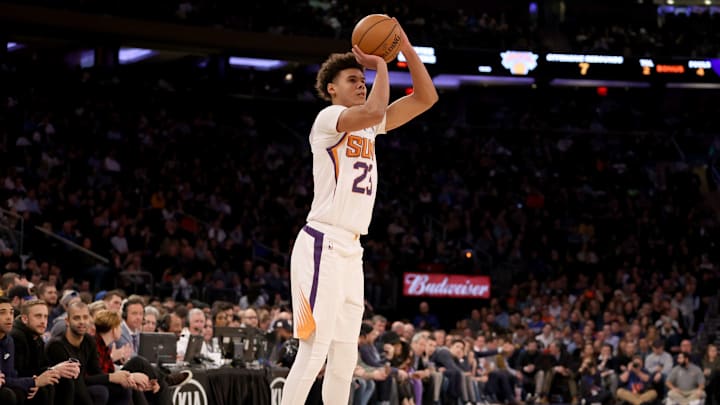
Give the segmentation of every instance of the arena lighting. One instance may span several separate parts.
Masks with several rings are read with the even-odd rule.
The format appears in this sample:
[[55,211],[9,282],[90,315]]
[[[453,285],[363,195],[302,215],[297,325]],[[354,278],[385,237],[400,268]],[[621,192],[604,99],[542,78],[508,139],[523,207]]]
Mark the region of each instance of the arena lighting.
[[483,73],[490,73],[492,72],[492,68],[491,66],[481,65],[479,66],[478,67],[478,72]]
[[[435,49],[432,47],[417,46],[413,46],[421,61],[425,64],[437,64],[437,58],[435,54]],[[404,55],[400,52],[397,57],[399,62],[406,62],[407,60]]]
[[570,63],[579,63],[602,64],[611,64],[618,65],[624,63],[624,56],[600,55],[570,54],[548,53],[545,58],[547,62]]
[[667,83],[666,86],[668,88],[694,89],[720,89],[720,83]]
[[7,42],[6,48],[9,52],[20,49],[24,46],[15,42]]
[[126,64],[135,63],[148,58],[158,53],[150,49],[134,48],[120,48],[118,52],[118,60],[120,64]]
[[519,86],[527,86],[535,84],[535,79],[530,77],[516,77],[498,76],[468,75],[441,74],[433,77],[433,82],[437,88],[446,89],[458,89],[462,84],[475,85],[488,85]]
[[[412,81],[411,76],[409,72],[405,72],[389,71],[389,78],[391,87],[402,87],[404,88],[412,86]],[[365,75],[365,80],[368,85],[373,83],[375,78],[376,72],[373,70],[366,70]]]
[[95,52],[91,50],[87,50],[89,51],[83,51],[80,56],[80,60],[79,63],[81,68],[90,68],[94,66],[95,62]]
[[552,86],[563,87],[606,87],[611,88],[615,87],[630,88],[646,88],[650,87],[650,83],[643,82],[629,81],[598,80],[581,79],[552,79],[549,84]]
[[269,59],[256,58],[240,57],[233,56],[229,58],[228,63],[232,66],[247,68],[253,68],[259,70],[272,70],[281,68],[287,65],[287,62],[279,60]]

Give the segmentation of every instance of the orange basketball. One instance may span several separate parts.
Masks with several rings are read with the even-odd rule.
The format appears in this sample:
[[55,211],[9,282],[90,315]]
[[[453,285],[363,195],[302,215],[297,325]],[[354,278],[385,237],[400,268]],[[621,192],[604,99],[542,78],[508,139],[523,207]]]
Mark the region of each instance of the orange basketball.
[[386,62],[389,62],[396,58],[400,47],[400,30],[398,24],[392,19],[386,15],[380,14],[371,14],[360,20],[356,25],[352,33],[352,45],[358,45],[361,50],[367,54],[371,54],[383,57]]

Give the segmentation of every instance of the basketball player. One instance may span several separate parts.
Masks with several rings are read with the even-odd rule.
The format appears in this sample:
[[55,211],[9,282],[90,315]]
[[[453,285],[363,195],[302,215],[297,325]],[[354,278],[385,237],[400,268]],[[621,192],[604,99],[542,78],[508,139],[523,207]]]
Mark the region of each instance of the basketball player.
[[[431,107],[439,99],[432,80],[404,32],[400,28],[400,51],[406,56],[413,84],[413,93],[389,104],[389,81],[387,64],[381,57],[365,54],[354,44],[351,53],[333,54],[325,61],[317,75],[316,89],[322,98],[333,103],[318,114],[311,130],[309,138],[313,158],[314,198],[306,224],[297,237],[291,257],[291,283],[294,312],[294,335],[300,339],[298,354],[285,383],[282,405],[304,405],[309,390],[327,359],[322,390],[323,403],[332,405],[347,403],[351,381],[357,358],[357,343],[364,308],[362,262],[363,251],[358,237],[367,233],[372,214],[378,181],[378,165],[375,152],[375,137],[406,123]],[[376,76],[372,89],[366,99],[364,68],[376,70]]]

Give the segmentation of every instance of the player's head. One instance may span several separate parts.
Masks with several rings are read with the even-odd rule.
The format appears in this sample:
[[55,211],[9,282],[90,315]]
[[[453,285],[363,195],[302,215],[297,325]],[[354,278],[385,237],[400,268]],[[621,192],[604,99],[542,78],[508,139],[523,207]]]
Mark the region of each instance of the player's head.
[[366,93],[364,72],[364,68],[361,64],[357,62],[353,53],[349,52],[347,53],[334,53],[323,63],[317,75],[316,84],[316,91],[321,98],[334,104],[338,104],[350,106],[364,103]]

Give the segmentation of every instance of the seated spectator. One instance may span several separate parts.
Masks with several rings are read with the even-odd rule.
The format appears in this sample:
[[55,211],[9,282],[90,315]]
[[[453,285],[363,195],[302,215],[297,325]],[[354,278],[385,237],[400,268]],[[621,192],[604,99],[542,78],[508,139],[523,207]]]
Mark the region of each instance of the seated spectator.
[[64,379],[59,382],[55,391],[55,404],[72,405],[127,404],[130,400],[131,396],[130,389],[136,386],[136,382],[127,370],[117,370],[111,373],[104,373],[100,364],[95,339],[87,334],[89,324],[92,320],[87,305],[81,302],[74,302],[68,306],[67,327],[65,333],[59,337],[51,338],[46,347],[47,356],[51,366],[67,361],[79,361],[82,371],[79,377],[73,380]]
[[191,335],[202,336],[205,323],[205,315],[203,311],[194,307],[188,313],[188,326],[182,329],[177,344],[177,355],[179,360],[183,359],[188,346],[189,340]]
[[702,360],[702,366],[703,372],[706,382],[706,393],[707,403],[715,405],[720,401],[720,356],[718,356],[718,348],[713,344],[709,344],[707,348],[706,353]]
[[612,394],[604,385],[600,374],[595,364],[595,360],[591,358],[585,358],[582,363],[578,371],[580,378],[579,394],[582,402],[589,404],[597,403],[604,404],[611,403],[614,399]]
[[[33,400],[38,390],[56,383],[60,380],[61,374],[59,370],[47,370],[36,376],[19,376],[15,366],[15,346],[11,332],[13,325],[13,308],[7,296],[0,296],[0,382],[0,398],[3,404],[15,405],[25,403],[25,399]],[[47,389],[41,393],[41,400],[47,400]],[[32,401],[32,403],[42,403],[46,402]]]
[[631,362],[627,364],[625,370],[619,376],[619,380],[620,388],[618,388],[616,395],[618,399],[628,402],[633,405],[639,405],[652,402],[657,398],[657,393],[652,387],[652,379],[650,373],[644,368],[642,356],[638,355],[634,355]]
[[652,352],[645,357],[645,366],[650,374],[653,387],[657,392],[659,397],[665,393],[665,381],[673,367],[673,360],[671,355],[664,350],[664,342],[660,339],[656,339],[653,343]]
[[[163,374],[160,370],[154,367],[143,357],[135,356],[124,362],[123,370],[130,373],[133,403],[138,405],[147,403],[152,404],[168,404],[171,400],[168,387],[172,385],[178,385],[187,381],[192,376],[189,371],[167,375]],[[119,315],[111,311],[105,310],[97,313],[94,321],[97,333],[95,338],[101,371],[109,375],[115,372],[115,366],[110,355],[110,345],[117,341],[122,332],[122,323]]]
[[120,313],[122,317],[121,327],[122,333],[120,337],[115,343],[116,348],[121,349],[126,346],[130,349],[129,354],[122,362],[138,354],[139,344],[139,333],[141,332],[144,313],[144,302],[139,296],[131,296],[122,304]]
[[430,313],[429,305],[425,300],[419,304],[419,312],[413,320],[413,324],[415,328],[420,329],[435,330],[440,328],[440,323],[436,315]]
[[534,340],[528,340],[525,347],[520,353],[517,360],[517,364],[516,368],[522,373],[522,387],[524,393],[529,402],[539,397],[542,391],[543,383],[544,371],[540,369],[540,358],[542,354],[538,349],[538,341]]
[[548,348],[550,367],[546,372],[543,390],[540,402],[547,403],[553,395],[559,395],[566,401],[570,398],[570,403],[574,405],[578,404],[578,393],[574,370],[570,357],[561,347],[558,342],[552,342]]
[[677,356],[676,365],[671,371],[666,381],[668,392],[669,405],[689,405],[699,403],[705,400],[705,379],[702,371],[699,367],[692,363],[686,353],[680,352]]
[[142,326],[142,332],[156,332],[157,328],[157,324],[160,317],[159,311],[155,307],[149,306],[144,307],[144,314]]
[[[15,357],[14,366],[18,376],[30,378],[40,376],[47,371],[49,366],[45,351],[45,344],[43,337],[47,326],[48,314],[48,307],[43,300],[32,300],[23,304],[20,316],[15,319],[10,334],[15,344]],[[54,400],[54,388],[52,384],[37,388],[32,398],[25,402],[31,404],[52,404]],[[79,364],[66,361],[53,367],[58,373],[58,378],[77,378],[80,372]]]

